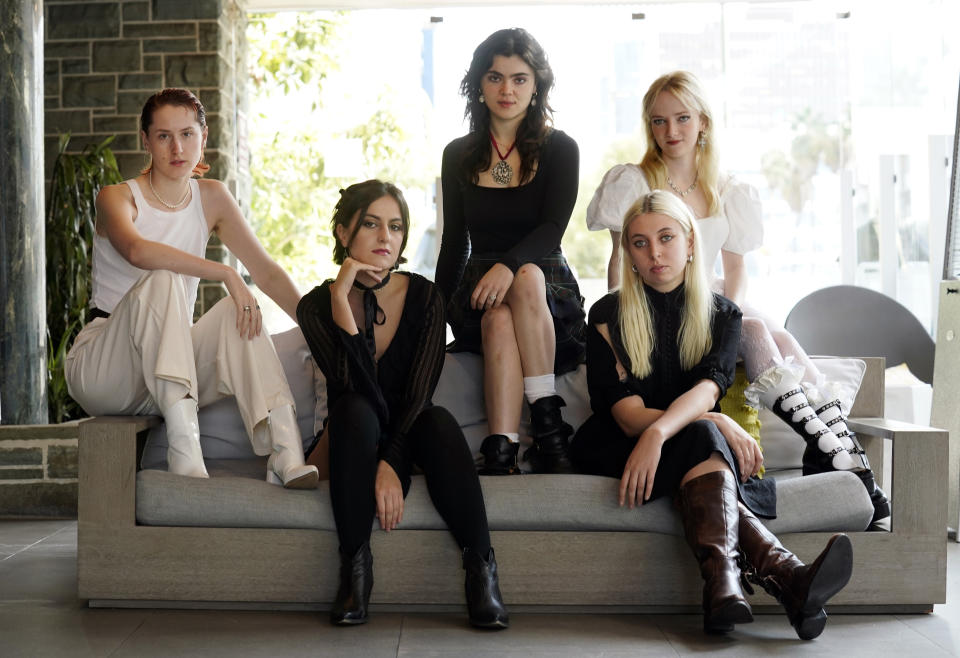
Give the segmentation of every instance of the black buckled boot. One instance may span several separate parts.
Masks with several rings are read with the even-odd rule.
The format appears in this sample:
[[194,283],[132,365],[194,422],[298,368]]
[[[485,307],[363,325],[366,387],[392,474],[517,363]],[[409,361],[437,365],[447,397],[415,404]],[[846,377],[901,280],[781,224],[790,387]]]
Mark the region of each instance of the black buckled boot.
[[485,558],[470,548],[464,548],[462,558],[462,563],[465,570],[465,593],[470,624],[477,627],[492,629],[504,629],[509,627],[509,616],[505,607],[499,587],[496,561],[492,547]]
[[340,552],[340,583],[337,595],[330,613],[331,623],[335,625],[352,625],[363,624],[368,621],[368,606],[373,585],[372,558],[369,542],[365,542],[351,557]]
[[733,474],[725,469],[705,474],[689,481],[680,488],[676,501],[682,517],[686,539],[700,565],[701,575],[704,581],[702,605],[704,612],[704,630],[709,633],[726,633],[733,630],[735,624],[753,622],[752,610],[741,589],[740,569],[737,563],[739,514],[738,507],[738,493]]
[[573,427],[563,421],[561,409],[566,403],[558,394],[539,399],[530,405],[533,445],[524,455],[524,459],[530,461],[533,472],[558,474],[575,472],[569,457],[569,438],[573,433]]
[[739,507],[739,543],[747,563],[744,575],[747,581],[759,585],[783,605],[789,620],[801,640],[809,640],[818,637],[823,630],[828,617],[822,606],[849,582],[853,563],[852,543],[845,534],[835,534],[829,539],[826,547],[812,564],[806,565],[782,545],[776,537],[740,502]]
[[475,463],[479,475],[508,475],[521,473],[518,464],[519,443],[510,441],[504,434],[493,434],[486,437],[483,441],[480,448],[481,455]]

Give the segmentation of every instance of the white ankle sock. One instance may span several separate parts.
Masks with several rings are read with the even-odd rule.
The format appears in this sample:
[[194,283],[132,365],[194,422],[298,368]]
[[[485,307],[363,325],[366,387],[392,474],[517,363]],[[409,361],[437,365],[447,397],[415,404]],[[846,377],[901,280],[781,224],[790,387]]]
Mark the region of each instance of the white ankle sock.
[[542,398],[551,396],[556,394],[555,383],[555,375],[551,373],[546,375],[527,377],[523,377],[523,384],[524,392],[527,402],[531,404]]
[[513,443],[519,443],[519,433],[513,432],[515,433],[500,433],[504,436],[506,436],[509,441]]

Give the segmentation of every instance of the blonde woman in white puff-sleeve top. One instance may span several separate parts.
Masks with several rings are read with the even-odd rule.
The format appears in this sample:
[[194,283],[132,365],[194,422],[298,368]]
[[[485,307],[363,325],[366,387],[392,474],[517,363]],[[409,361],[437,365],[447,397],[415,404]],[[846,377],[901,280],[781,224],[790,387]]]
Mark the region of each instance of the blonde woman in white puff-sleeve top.
[[640,163],[616,165],[607,172],[587,208],[587,225],[592,230],[609,229],[613,247],[608,266],[608,284],[611,289],[619,287],[621,229],[625,213],[638,198],[654,189],[669,190],[682,199],[697,217],[702,240],[701,255],[708,272],[713,273],[719,253],[723,277],[714,276],[713,288],[743,308],[743,319],[740,352],[750,384],[746,392],[747,400],[756,407],[764,405],[788,423],[808,444],[802,460],[804,474],[847,469],[861,477],[875,507],[874,523],[890,515],[888,500],[876,484],[860,444],[844,423],[853,396],[824,378],[791,334],[745,302],[747,283],[744,255],[763,244],[762,209],[756,189],[719,170],[712,114],[699,81],[689,72],[677,71],[656,79],[643,98],[643,115],[648,147]]

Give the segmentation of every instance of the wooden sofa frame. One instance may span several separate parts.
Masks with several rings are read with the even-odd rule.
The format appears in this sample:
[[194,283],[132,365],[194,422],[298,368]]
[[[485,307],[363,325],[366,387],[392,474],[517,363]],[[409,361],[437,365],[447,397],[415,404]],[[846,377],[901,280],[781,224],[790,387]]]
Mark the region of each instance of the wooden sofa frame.
[[[100,417],[81,422],[79,439],[78,592],[91,606],[304,608],[326,609],[334,597],[338,577],[336,533],[316,530],[138,526],[135,517],[136,471],[147,429],[160,422],[156,417]],[[883,442],[892,441],[892,481],[884,485],[892,500],[891,532],[852,532],[855,562],[851,583],[831,601],[830,612],[930,612],[946,595],[947,432],[883,419],[883,358],[867,359],[867,372],[853,410],[850,427],[860,435],[879,479],[883,471]],[[628,532],[494,531],[492,539],[497,551],[503,595],[512,610],[678,612],[700,610],[701,584],[698,569],[682,537],[655,533]],[[372,541],[375,564],[374,609],[464,609],[463,578],[456,545],[447,531],[400,530],[374,533]],[[783,543],[805,560],[811,560],[826,543],[828,533],[794,533],[781,536]],[[772,598],[759,591],[751,600],[760,612],[777,610]]]

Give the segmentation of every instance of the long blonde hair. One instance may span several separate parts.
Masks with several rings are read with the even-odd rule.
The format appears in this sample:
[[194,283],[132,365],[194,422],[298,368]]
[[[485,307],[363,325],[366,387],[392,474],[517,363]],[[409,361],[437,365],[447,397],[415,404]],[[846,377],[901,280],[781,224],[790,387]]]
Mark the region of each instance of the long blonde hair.
[[655,190],[643,196],[629,209],[624,218],[621,235],[621,285],[619,289],[619,323],[623,344],[630,361],[632,375],[641,379],[650,374],[652,369],[651,356],[655,347],[656,336],[648,297],[641,276],[634,271],[628,248],[629,240],[629,226],[635,217],[644,214],[662,214],[674,219],[679,224],[685,239],[693,241],[692,260],[684,267],[684,305],[681,315],[680,331],[677,337],[682,369],[688,370],[694,367],[712,348],[711,322],[714,310],[714,303],[704,264],[699,256],[701,243],[696,221],[688,207],[677,196],[662,190]]
[[647,149],[639,165],[652,189],[667,189],[667,167],[661,156],[661,151],[655,140],[652,129],[652,108],[661,92],[672,93],[685,108],[699,113],[704,124],[702,132],[707,144],[697,147],[696,154],[697,177],[707,202],[710,216],[720,212],[719,179],[719,158],[716,146],[714,119],[701,84],[693,74],[686,71],[675,71],[657,78],[650,86],[643,99],[643,117],[647,143]]

